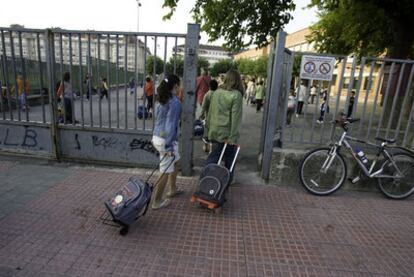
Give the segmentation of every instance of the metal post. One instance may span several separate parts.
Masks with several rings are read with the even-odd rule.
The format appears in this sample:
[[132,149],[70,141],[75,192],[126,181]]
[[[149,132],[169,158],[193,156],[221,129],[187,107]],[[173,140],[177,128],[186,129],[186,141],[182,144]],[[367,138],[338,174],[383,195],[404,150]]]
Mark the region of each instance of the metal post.
[[89,96],[89,106],[90,122],[90,126],[93,127],[93,105],[92,100],[93,102],[92,83],[93,82],[92,75],[92,66],[91,45],[91,34],[88,34],[88,53],[87,62],[88,80],[89,80],[88,84],[88,88],[87,88]]
[[83,74],[82,65],[83,67],[82,60],[82,37],[80,33],[78,36],[79,58],[79,81],[80,85],[81,105],[81,109],[82,127],[84,127],[84,121],[85,123],[84,116],[84,106],[83,102],[84,98],[83,87]]
[[51,29],[47,29],[45,33],[46,51],[46,59],[47,71],[49,90],[49,104],[51,119],[51,137],[53,153],[54,157],[59,161],[61,156],[60,150],[59,143],[59,137],[57,117],[57,109],[55,95],[54,91],[55,77],[55,46],[54,35]]
[[17,78],[17,71],[15,59],[14,44],[13,38],[12,31],[10,31],[10,41],[11,57],[13,73],[14,81],[15,85],[15,89],[14,94],[15,92],[16,107],[18,114],[18,121],[21,121],[21,115],[19,97],[18,93]]
[[188,176],[192,174],[193,160],[193,128],[195,113],[195,96],[197,72],[197,66],[198,58],[197,54],[199,45],[199,40],[200,26],[197,24],[187,24],[187,32],[185,48],[184,69],[183,86],[184,90],[183,111],[181,119],[182,119],[182,135],[181,140],[182,146],[182,173],[184,176]]
[[128,129],[128,111],[127,107],[128,101],[128,88],[129,84],[127,76],[128,70],[128,47],[127,49],[128,41],[128,36],[125,35],[124,38],[125,43],[124,48],[124,82],[125,86],[124,91],[124,98],[125,96],[124,103],[125,123],[124,129]]
[[[152,76],[153,82],[153,92],[152,107],[155,107],[155,89],[157,84],[156,83],[156,69],[157,59],[156,61],[157,53],[157,36],[155,36],[154,41],[154,53],[153,58],[154,56],[153,63],[153,78]],[[152,125],[152,130],[154,129],[155,121],[155,112],[153,112]],[[145,121],[145,115],[144,118],[144,123]],[[161,80],[160,81],[161,83]]]
[[373,72],[376,65],[376,61],[372,61],[370,67],[370,72],[368,82],[369,83],[365,85],[366,87],[366,89],[364,103],[361,118],[359,125],[358,134],[357,138],[361,136],[361,131],[362,127],[365,117],[366,110],[369,93],[369,90],[371,90],[372,84],[372,82]]
[[[144,39],[144,60],[143,77],[143,81],[144,85],[143,86],[143,99],[145,99],[146,99],[145,89],[146,77],[147,58],[147,36],[145,36]],[[145,115],[144,113],[143,122],[143,130],[145,130]],[[143,100],[143,105],[145,105],[145,101]],[[153,111],[149,111],[147,112],[152,112],[154,115],[154,112]],[[139,100],[137,104],[139,107]],[[136,112],[135,117],[137,117],[137,113]],[[153,84],[155,85],[154,81],[153,79]],[[149,100],[145,100],[147,101]],[[154,111],[154,108],[153,109]]]
[[99,108],[98,112],[99,116],[99,127],[102,128],[102,106],[101,83],[102,82],[101,77],[101,71],[100,69],[101,65],[100,61],[101,55],[101,48],[100,39],[101,35],[98,35],[97,38],[97,73],[98,87],[98,102]]
[[72,125],[74,125],[76,124],[76,120],[75,116],[76,112],[75,113],[74,94],[74,80],[73,71],[72,48],[72,34],[68,34],[69,46],[69,67],[70,77],[70,82],[72,89],[71,98],[71,102],[72,120]]
[[272,76],[271,90],[268,98],[269,104],[269,108],[267,116],[267,121],[266,132],[264,140],[264,146],[262,168],[261,175],[263,179],[268,180],[270,175],[270,170],[273,148],[273,140],[275,132],[275,120],[278,113],[279,109],[278,103],[281,92],[282,78],[282,74],[284,59],[284,52],[286,37],[286,32],[278,32],[276,40],[275,56],[275,60],[273,69]]
[[[270,93],[271,89],[272,77],[272,72],[274,60],[274,53],[275,45],[276,41],[270,45],[269,59],[268,62],[267,75],[266,88],[266,92],[267,98],[269,98],[271,94]],[[263,153],[264,149],[264,142],[265,134],[267,123],[267,116],[269,104],[269,101],[266,101],[264,108],[262,122],[261,134],[260,138],[259,153]]]
[[26,116],[26,122],[30,121],[29,120],[29,116],[27,102],[28,91],[26,91],[26,82],[28,82],[27,77],[25,66],[25,60],[23,54],[22,37],[22,33],[18,31],[19,49],[20,50],[19,53],[21,62],[21,66],[23,79],[23,91],[25,94],[25,103],[24,107]]
[[116,35],[116,93],[116,105],[117,123],[117,127],[119,130],[120,125],[119,112],[119,35]]
[[110,54],[111,47],[110,44],[110,36],[111,35],[107,34],[107,81],[106,83],[108,88],[107,95],[108,95],[107,98],[108,118],[108,128],[111,128],[111,105],[110,78],[111,71]]
[[[40,35],[38,32],[36,37],[37,41],[37,51],[39,66],[40,83],[41,89],[41,96],[42,114],[42,119],[43,123],[46,123],[45,109],[43,95],[43,85],[44,87],[43,80],[43,72],[41,55],[40,44]],[[54,89],[53,91],[50,91],[49,94],[52,93],[54,93]]]
[[7,57],[6,53],[5,40],[4,32],[5,31],[1,30],[1,36],[2,48],[2,52],[4,59],[4,69],[6,74],[5,75],[5,81],[7,96],[8,106],[10,114],[10,120],[14,121],[13,120],[13,115],[11,103],[11,93],[10,89],[11,85],[9,81],[8,67],[7,62]]
[[388,100],[390,91],[391,85],[393,79],[394,73],[393,75],[395,65],[395,61],[391,64],[391,68],[389,73],[385,95],[385,96],[380,117],[380,121],[379,121],[376,133],[376,137],[378,137],[380,132],[380,131],[383,121]]
[[133,96],[134,114],[134,129],[137,130],[137,113],[138,93],[138,89],[139,75],[137,69],[138,49],[138,36],[134,36],[134,48],[135,46],[134,53],[134,76],[136,80],[136,83],[135,92]]

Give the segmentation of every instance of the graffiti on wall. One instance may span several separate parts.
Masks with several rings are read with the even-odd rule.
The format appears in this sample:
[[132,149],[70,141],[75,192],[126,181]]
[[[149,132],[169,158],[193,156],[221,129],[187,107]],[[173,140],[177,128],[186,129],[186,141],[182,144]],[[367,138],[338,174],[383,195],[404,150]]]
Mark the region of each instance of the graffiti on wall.
[[26,127],[25,128],[23,135],[17,135],[13,134],[13,136],[10,132],[10,129],[7,127],[4,134],[0,136],[0,146],[17,147],[23,147],[34,148],[38,146],[38,136],[37,132],[33,129]]
[[[95,134],[90,136],[91,141],[94,148],[100,148],[104,150],[113,149],[126,149],[129,151],[142,150],[158,156],[158,151],[155,149],[150,140],[142,138],[135,138],[126,140],[123,140],[118,137],[111,136],[105,135],[107,136],[100,136]],[[81,151],[82,147],[81,145],[83,140],[80,137],[80,135],[76,133],[75,136],[75,150]],[[123,147],[126,145],[128,147]]]

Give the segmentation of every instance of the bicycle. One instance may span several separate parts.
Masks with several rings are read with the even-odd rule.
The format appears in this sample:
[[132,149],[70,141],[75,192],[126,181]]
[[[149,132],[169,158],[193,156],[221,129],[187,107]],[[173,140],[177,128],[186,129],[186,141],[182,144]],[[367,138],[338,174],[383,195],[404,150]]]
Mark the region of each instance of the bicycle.
[[[343,117],[332,122],[337,126],[341,126],[344,131],[340,137],[331,147],[323,147],[314,149],[307,153],[301,163],[299,170],[299,174],[301,182],[305,189],[313,194],[323,196],[331,194],[338,190],[342,186],[346,179],[347,175],[347,167],[344,159],[341,153],[342,146],[344,145],[356,162],[364,175],[368,178],[376,178],[381,192],[387,197],[393,199],[402,199],[407,197],[414,193],[414,156],[406,153],[398,152],[392,155],[388,150],[392,149],[387,145],[396,143],[395,139],[374,138],[381,143],[375,144],[360,140],[348,135],[348,125],[360,120]],[[373,146],[378,149],[375,159],[370,165],[362,151],[362,158],[352,147],[349,141],[355,141],[362,144]],[[350,182],[357,183],[361,177],[359,175]],[[385,159],[380,159],[381,154]]]

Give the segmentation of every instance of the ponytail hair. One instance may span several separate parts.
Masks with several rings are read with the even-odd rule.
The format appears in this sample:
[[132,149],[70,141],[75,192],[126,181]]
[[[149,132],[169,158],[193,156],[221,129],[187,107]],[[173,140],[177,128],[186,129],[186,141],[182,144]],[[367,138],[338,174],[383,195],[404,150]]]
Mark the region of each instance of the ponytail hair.
[[172,96],[172,91],[175,85],[179,85],[180,81],[179,77],[173,74],[163,79],[157,88],[157,100],[160,104],[165,105]]

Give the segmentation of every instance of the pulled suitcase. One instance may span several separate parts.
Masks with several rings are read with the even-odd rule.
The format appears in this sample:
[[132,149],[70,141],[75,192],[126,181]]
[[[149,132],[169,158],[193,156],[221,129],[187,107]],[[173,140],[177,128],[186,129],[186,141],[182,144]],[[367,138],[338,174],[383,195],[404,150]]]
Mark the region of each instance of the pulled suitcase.
[[190,201],[194,203],[199,203],[199,205],[206,206],[208,209],[215,210],[223,205],[225,201],[225,193],[228,187],[230,180],[231,172],[233,171],[234,167],[240,148],[238,145],[230,170],[223,166],[221,164],[225,151],[227,147],[227,144],[224,144],[219,160],[217,164],[209,164],[204,167],[201,173],[200,177],[198,190],[194,193]]
[[195,119],[194,126],[193,135],[197,137],[200,137],[204,135],[204,125],[203,121],[202,121],[198,119],[196,121]]
[[[109,212],[110,218],[101,216],[103,223],[108,225],[121,227],[120,232],[121,235],[127,235],[129,228],[129,226],[139,218],[145,215],[150,204],[152,193],[154,186],[149,181],[159,166],[157,166],[145,181],[139,177],[134,176],[130,178],[126,184],[110,198],[104,202],[107,211]],[[174,161],[174,158],[168,166],[166,170],[169,168]],[[164,171],[160,177],[160,178],[166,173]]]
[[141,105],[139,106],[138,107],[137,115],[139,119],[143,119],[143,118],[147,119],[149,116],[150,115],[146,107]]

